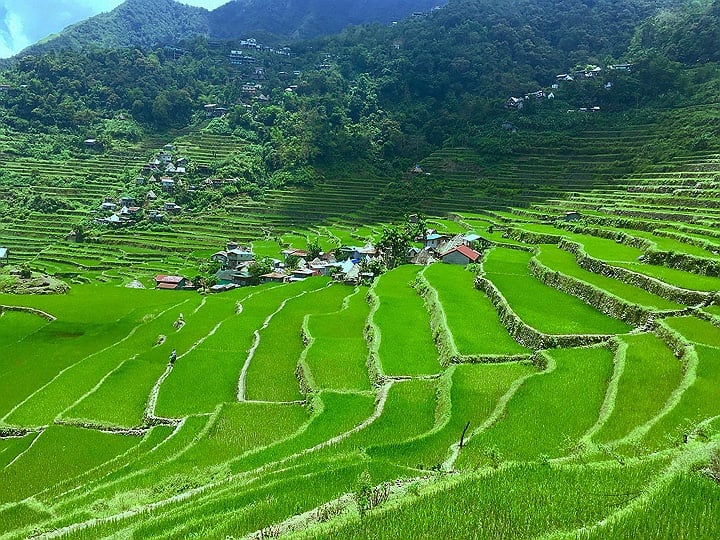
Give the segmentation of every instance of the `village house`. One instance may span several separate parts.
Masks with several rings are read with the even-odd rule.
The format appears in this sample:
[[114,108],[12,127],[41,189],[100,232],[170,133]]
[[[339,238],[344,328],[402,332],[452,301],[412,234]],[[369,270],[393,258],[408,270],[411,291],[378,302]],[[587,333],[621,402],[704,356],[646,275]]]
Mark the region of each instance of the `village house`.
[[224,269],[236,269],[244,263],[249,263],[255,261],[255,254],[250,250],[245,250],[238,247],[218,252],[212,255],[211,259],[221,263]]
[[525,100],[530,100],[528,99],[534,98],[538,100],[546,97],[545,91],[541,89],[534,92],[529,93],[524,96]]
[[357,284],[360,280],[360,265],[349,259],[340,264],[337,271],[333,276],[334,280],[348,284]]
[[0,247],[0,265],[4,265],[9,263],[9,248],[4,247]]
[[357,261],[369,258],[371,259],[377,257],[377,251],[372,244],[369,243],[362,247],[352,246],[345,246],[339,249],[340,259],[348,259]]
[[465,265],[477,262],[481,255],[476,251],[464,245],[460,245],[442,254],[441,259],[443,263]]
[[186,278],[181,276],[159,275],[155,276],[156,288],[166,290],[191,290],[195,288],[193,284]]
[[166,202],[164,205],[164,210],[167,212],[174,213],[178,213],[182,210],[181,206],[178,205],[173,202]]
[[292,271],[290,276],[289,281],[293,282],[296,281],[301,281],[307,279],[307,278],[321,275],[320,273],[308,268],[299,268]]
[[215,274],[219,285],[225,285],[244,286],[249,285],[252,278],[246,266],[238,269],[230,269],[220,270]]
[[278,271],[274,271],[260,276],[261,283],[285,283],[289,277],[287,275]]
[[243,93],[250,94],[255,94],[259,92],[262,88],[262,85],[258,83],[254,84],[247,83],[242,85],[241,89]]
[[165,215],[155,210],[150,210],[148,213],[148,219],[152,222],[159,223],[163,223],[165,219]]
[[134,197],[129,195],[124,195],[120,198],[119,202],[120,206],[127,207],[135,206],[136,202]]
[[520,97],[519,98],[515,97],[510,97],[505,103],[505,107],[509,109],[513,109],[518,110],[522,109],[524,105],[524,98]]
[[563,220],[567,222],[572,222],[580,220],[582,216],[579,212],[575,211],[566,211],[563,217]]
[[218,104],[213,103],[209,104],[205,104],[204,109],[206,118],[220,117],[224,116],[227,112],[227,108],[219,106]]
[[463,234],[462,240],[463,244],[468,247],[473,247],[477,242],[481,240],[481,236],[478,235],[474,233],[468,233],[464,235]]
[[243,51],[239,50],[231,50],[229,56],[229,60],[231,64],[236,65],[242,65],[244,62],[244,56]]
[[287,248],[289,249],[282,250],[281,254],[282,253],[286,259],[291,256],[297,257],[301,259],[304,259],[308,257],[308,253],[306,250],[291,248]]
[[341,263],[324,261],[319,258],[317,258],[307,264],[307,268],[308,268],[316,273],[316,275],[329,276],[335,273],[340,264]]
[[161,177],[160,179],[160,183],[163,190],[163,191],[168,192],[170,193],[174,191],[175,187],[175,181],[173,178],[169,177],[165,176],[167,177]]
[[435,249],[442,243],[448,240],[448,236],[434,232],[427,235],[424,240],[424,247],[427,249]]

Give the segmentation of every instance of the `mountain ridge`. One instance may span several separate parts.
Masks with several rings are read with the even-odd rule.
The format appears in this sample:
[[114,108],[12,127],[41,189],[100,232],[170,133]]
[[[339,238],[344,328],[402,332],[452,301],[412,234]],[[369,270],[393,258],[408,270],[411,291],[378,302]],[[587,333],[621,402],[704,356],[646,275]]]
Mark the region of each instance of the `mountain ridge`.
[[177,44],[181,41],[203,36],[213,39],[242,39],[249,33],[259,32],[296,39],[312,38],[339,32],[348,26],[375,22],[389,23],[418,11],[427,11],[434,7],[444,5],[448,0],[365,0],[358,2],[347,0],[233,0],[213,10],[185,5],[173,0],[126,0],[123,4],[110,11],[76,23],[22,50],[14,58],[66,49],[138,47],[145,48]]

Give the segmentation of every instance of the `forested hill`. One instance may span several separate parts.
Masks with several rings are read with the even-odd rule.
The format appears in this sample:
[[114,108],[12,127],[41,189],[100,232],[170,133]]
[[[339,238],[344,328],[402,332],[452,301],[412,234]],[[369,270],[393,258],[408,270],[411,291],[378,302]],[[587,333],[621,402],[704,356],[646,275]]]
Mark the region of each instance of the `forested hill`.
[[373,22],[388,23],[402,19],[416,12],[427,12],[433,8],[446,4],[447,0],[234,0],[214,10],[209,16],[213,37],[224,39],[234,39],[244,32],[265,31],[278,35],[305,38],[336,33],[348,26]]
[[114,48],[123,47],[147,48],[162,45],[174,45],[183,40],[188,40],[200,35],[215,39],[242,39],[249,32],[269,33],[284,37],[307,38],[339,32],[347,26],[375,22],[387,23],[404,18],[415,12],[425,12],[436,6],[445,4],[446,0],[233,0],[213,11],[185,5],[173,0],[127,0],[119,7],[76,24],[22,51],[17,57],[70,48],[78,50],[90,47]]
[[[392,171],[401,170],[445,144],[478,144],[489,157],[513,151],[513,141],[498,127],[505,121],[522,128],[543,122],[561,130],[571,122],[566,110],[600,108],[595,122],[611,121],[611,114],[671,107],[717,102],[720,80],[715,42],[718,1],[692,4],[674,0],[598,0],[594,1],[508,0],[502,1],[452,0],[444,7],[388,25],[354,26],[340,34],[293,42],[290,51],[282,48],[284,41],[254,42],[244,49],[239,41],[210,41],[202,36],[183,41],[179,49],[99,46],[81,51],[71,49],[22,57],[1,77],[0,110],[7,133],[61,134],[70,142],[96,137],[108,149],[138,140],[145,134],[166,133],[171,129],[204,130],[249,142],[239,155],[217,165],[218,174],[246,178],[253,184],[273,185],[313,178],[316,171],[338,166],[347,169],[362,163]],[[508,96],[521,96],[540,90],[551,93],[555,99],[529,99],[521,112],[504,108]],[[225,114],[211,120],[204,106],[218,104]],[[575,81],[557,83],[557,74],[580,73]],[[582,77],[589,65],[599,67],[601,76]],[[130,0],[122,9],[151,5],[143,0]],[[609,65],[630,62],[630,71],[613,71]],[[157,8],[180,5],[165,0],[151,3]],[[54,142],[66,152],[73,145]],[[690,35],[707,37],[695,43]]]
[[204,9],[181,4],[172,0],[127,0],[122,4],[108,13],[103,13],[69,27],[57,34],[52,35],[38,43],[27,48],[17,55],[19,57],[51,51],[70,49],[80,50],[84,48],[93,47],[109,49],[127,47],[147,48],[176,42],[181,38],[209,34],[208,11]]

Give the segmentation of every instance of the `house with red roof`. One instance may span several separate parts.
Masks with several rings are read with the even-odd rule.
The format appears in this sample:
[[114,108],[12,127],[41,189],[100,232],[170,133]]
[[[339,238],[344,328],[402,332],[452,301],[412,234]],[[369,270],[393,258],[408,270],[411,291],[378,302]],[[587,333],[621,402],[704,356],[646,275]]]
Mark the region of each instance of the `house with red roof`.
[[195,288],[193,285],[186,277],[178,276],[158,275],[155,276],[156,286],[157,289],[172,290],[186,290]]
[[443,263],[466,265],[470,263],[474,263],[478,261],[481,255],[480,253],[465,245],[460,245],[447,251],[440,256]]

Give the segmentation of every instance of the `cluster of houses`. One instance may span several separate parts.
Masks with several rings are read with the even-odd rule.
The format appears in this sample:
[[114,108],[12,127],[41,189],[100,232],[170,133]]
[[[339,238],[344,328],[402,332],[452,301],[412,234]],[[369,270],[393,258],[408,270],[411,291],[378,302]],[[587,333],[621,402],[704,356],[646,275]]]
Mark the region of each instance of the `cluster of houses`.
[[[345,247],[335,252],[321,253],[310,261],[307,250],[290,248],[282,251],[285,260],[273,259],[271,271],[258,277],[261,283],[275,282],[280,283],[300,281],[315,276],[330,276],[336,280],[351,283],[356,283],[373,278],[372,274],[362,273],[360,263],[376,257],[378,252],[370,244],[362,247]],[[220,263],[221,267],[216,274],[218,283],[210,290],[217,292],[250,284],[253,279],[249,269],[256,259],[251,247],[243,247],[234,242],[228,242],[225,249],[212,255],[211,260]],[[292,260],[292,265],[288,264]]]
[[[373,260],[383,256],[376,247],[368,243],[362,246],[344,246],[334,251],[319,254],[311,259],[307,250],[289,248],[282,251],[285,260],[272,259],[270,271],[258,277],[261,283],[284,283],[300,281],[318,276],[332,277],[334,281],[354,285],[371,282],[376,276],[367,270]],[[486,243],[479,235],[472,233],[450,235],[429,228],[422,237],[415,238],[423,247],[412,246],[407,254],[410,263],[426,265],[436,262],[464,265],[478,262],[481,256],[479,251]],[[220,292],[252,284],[258,276],[252,276],[251,267],[256,261],[256,256],[251,246],[243,246],[232,240],[226,244],[225,249],[214,253],[210,258],[221,265],[216,273],[217,283],[210,288],[210,292]],[[157,275],[155,288],[170,290],[189,290],[197,287],[187,279],[181,276]]]
[[106,197],[96,212],[100,214],[95,220],[96,224],[117,227],[121,227],[133,225],[145,218],[154,223],[164,223],[167,214],[176,214],[181,211],[181,207],[173,202],[165,202],[159,207],[152,207],[158,199],[154,191],[150,190],[147,194],[144,201],[139,201],[131,195],[124,195],[118,198]]
[[[261,44],[254,38],[248,38],[240,41],[240,48],[245,49],[261,51],[273,53],[282,56],[291,56],[291,49],[288,47],[284,47],[277,49]],[[242,55],[242,50],[231,51],[231,58],[233,54],[237,55]]]
[[141,173],[135,178],[138,186],[149,185],[154,187],[146,193],[144,200],[138,200],[130,195],[124,195],[118,198],[108,197],[102,202],[98,210],[101,216],[95,219],[96,223],[116,227],[131,225],[145,218],[151,221],[162,223],[167,215],[180,213],[182,208],[174,202],[168,201],[158,204],[159,197],[155,190],[171,199],[177,188],[185,186],[181,177],[187,173],[188,158],[174,156],[175,148],[172,144],[166,144],[162,150],[151,158],[143,167]]
[[480,259],[481,254],[476,248],[482,247],[483,241],[479,235],[471,233],[451,235],[440,233],[433,229],[428,229],[423,238],[416,239],[423,242],[423,248],[411,247],[410,260],[416,264],[430,264],[437,261],[445,263],[465,265],[475,263]]
[[[554,90],[558,90],[562,82],[571,82],[576,80],[591,79],[595,79],[601,76],[604,69],[596,65],[588,65],[582,68],[578,68],[569,72],[556,75],[555,80],[549,91],[542,89],[524,95],[520,97],[509,97],[504,104],[507,109],[521,110],[529,100],[535,100],[552,99],[555,97]],[[627,63],[622,63],[607,66],[608,71],[624,72],[628,73],[632,71],[633,64]],[[596,112],[601,109],[596,106],[594,107],[583,108],[577,109],[581,112],[592,111]],[[607,81],[604,85],[605,90],[610,90],[613,86],[612,81]],[[567,112],[574,112],[573,109]]]

